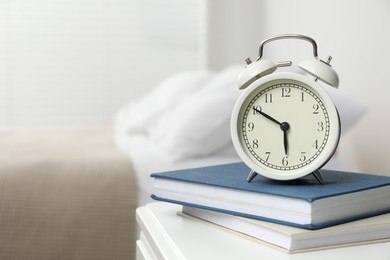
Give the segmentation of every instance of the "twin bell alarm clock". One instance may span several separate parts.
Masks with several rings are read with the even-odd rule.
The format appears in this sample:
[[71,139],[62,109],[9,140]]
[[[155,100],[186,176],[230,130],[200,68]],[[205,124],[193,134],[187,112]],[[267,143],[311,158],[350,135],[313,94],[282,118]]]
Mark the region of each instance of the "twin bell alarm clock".
[[[313,174],[320,183],[325,183],[319,171],[329,160],[333,155],[338,145],[340,137],[340,120],[338,112],[331,98],[319,83],[319,80],[331,87],[338,88],[339,80],[337,73],[330,67],[331,56],[325,62],[318,57],[316,41],[306,35],[292,35],[280,35],[264,40],[259,47],[259,55],[256,61],[246,60],[247,66],[240,74],[238,80],[238,86],[242,91],[233,109],[231,119],[231,136],[233,144],[240,158],[251,170],[246,181],[251,182],[257,174],[276,180],[290,180]],[[262,58],[264,46],[272,41],[290,39],[303,40],[311,43],[313,50],[313,57],[298,64],[299,69],[307,73],[277,72],[278,67],[291,66],[292,61],[276,63],[270,60]]]

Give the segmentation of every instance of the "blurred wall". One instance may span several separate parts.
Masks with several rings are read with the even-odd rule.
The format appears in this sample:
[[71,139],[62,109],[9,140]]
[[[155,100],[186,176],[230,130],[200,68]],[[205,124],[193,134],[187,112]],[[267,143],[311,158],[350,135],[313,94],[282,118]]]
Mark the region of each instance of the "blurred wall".
[[40,0],[1,0],[0,5],[0,126],[52,126],[75,125],[93,125],[110,123],[114,113],[125,103],[143,96],[162,79],[181,70],[197,69],[205,62],[200,45],[200,17],[205,11],[201,9],[203,1],[193,0],[182,1],[178,0]]
[[[317,40],[320,59],[326,59],[327,55],[333,56],[332,65],[339,75],[340,79],[340,93],[348,96],[369,109],[354,128],[342,137],[339,149],[340,157],[364,171],[390,175],[390,162],[387,158],[390,151],[390,125],[388,113],[390,109],[389,101],[390,87],[387,77],[389,73],[390,47],[390,2],[385,0],[367,1],[338,0],[319,1],[301,0],[291,1],[287,0],[237,1],[224,1],[219,0],[213,1],[214,10],[218,4],[220,12],[213,12],[213,19],[218,21],[217,25],[222,28],[213,28],[214,32],[224,33],[210,44],[212,49],[218,47],[218,52],[210,52],[211,66],[217,68],[222,67],[224,63],[228,64],[241,61],[248,56],[254,60],[257,56],[259,43],[264,39],[277,34],[290,33],[306,34]],[[272,47],[266,50],[277,58],[286,60],[288,55],[301,58],[310,57],[311,51],[309,47],[291,42],[284,45],[276,51],[272,51]],[[225,40],[232,40],[230,44],[224,44]],[[225,10],[221,6],[228,6]],[[237,58],[238,53],[241,57]]]

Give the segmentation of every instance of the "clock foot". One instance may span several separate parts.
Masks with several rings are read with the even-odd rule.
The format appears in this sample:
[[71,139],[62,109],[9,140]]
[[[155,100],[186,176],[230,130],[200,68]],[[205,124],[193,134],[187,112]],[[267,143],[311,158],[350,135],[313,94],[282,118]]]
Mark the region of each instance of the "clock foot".
[[320,171],[318,170],[317,170],[312,173],[316,179],[320,184],[324,184],[325,182],[322,176],[321,175]]
[[257,174],[255,171],[251,170],[247,178],[247,182],[249,183],[254,179]]

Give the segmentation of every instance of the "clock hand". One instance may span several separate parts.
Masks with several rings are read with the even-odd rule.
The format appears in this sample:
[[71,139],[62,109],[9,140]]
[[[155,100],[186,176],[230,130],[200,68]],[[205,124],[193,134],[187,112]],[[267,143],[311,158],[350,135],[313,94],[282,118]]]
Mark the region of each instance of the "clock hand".
[[279,125],[282,131],[283,131],[284,139],[284,147],[285,153],[287,156],[288,144],[287,136],[287,132],[290,128],[290,125],[286,122],[281,123],[269,115],[261,111],[254,107],[253,108],[256,112],[260,114],[266,118]]
[[255,111],[268,119],[277,124],[280,126],[283,124],[281,123],[272,117],[265,113],[261,111],[254,107],[253,108]]
[[285,154],[287,155],[288,148],[287,133],[288,129],[289,131],[290,126],[287,122],[283,122],[280,127],[283,132],[284,140],[284,146]]

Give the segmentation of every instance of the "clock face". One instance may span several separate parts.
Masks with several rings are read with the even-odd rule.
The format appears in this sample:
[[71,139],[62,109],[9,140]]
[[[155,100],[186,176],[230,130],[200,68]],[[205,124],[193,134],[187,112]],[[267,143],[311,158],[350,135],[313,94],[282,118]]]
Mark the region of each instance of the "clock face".
[[340,133],[339,120],[337,112],[329,96],[319,87],[312,87],[318,83],[307,81],[303,75],[287,74],[278,75],[272,74],[253,83],[239,99],[232,117],[232,136],[233,142],[240,156],[249,167],[260,174],[277,179],[293,179],[309,174],[323,166],[333,154],[337,146]]

